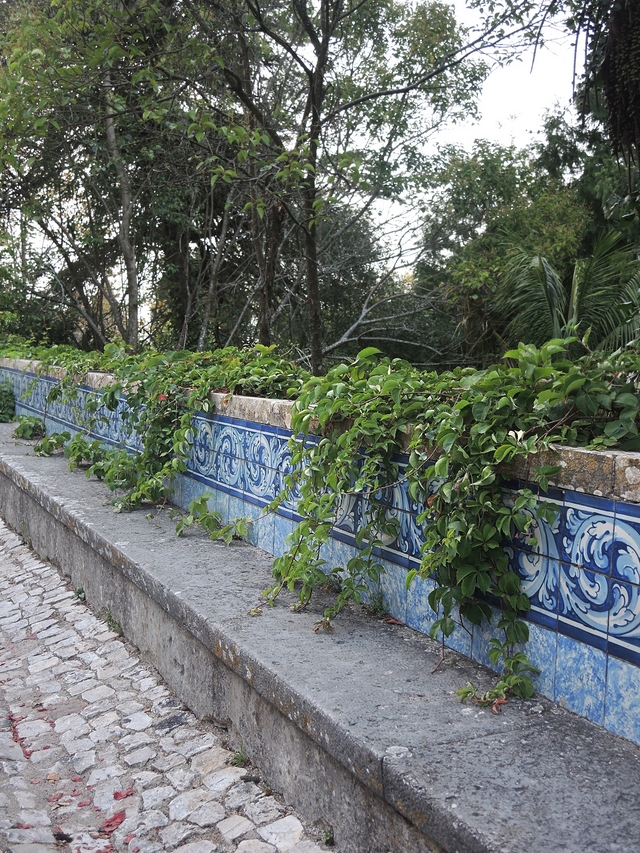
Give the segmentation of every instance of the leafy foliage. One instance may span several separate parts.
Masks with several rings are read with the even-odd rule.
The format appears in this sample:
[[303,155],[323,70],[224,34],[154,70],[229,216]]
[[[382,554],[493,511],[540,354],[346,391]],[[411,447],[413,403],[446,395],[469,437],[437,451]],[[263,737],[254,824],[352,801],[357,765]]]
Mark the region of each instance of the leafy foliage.
[[0,423],[7,423],[13,421],[15,417],[15,408],[14,393],[10,384],[5,382],[0,385]]
[[[305,608],[318,586],[329,587],[337,595],[316,628],[326,628],[347,603],[379,598],[380,548],[397,537],[400,528],[392,507],[393,487],[404,483],[417,511],[425,539],[420,570],[407,573],[408,586],[418,574],[436,581],[428,600],[436,616],[430,634],[447,638],[458,624],[463,630],[492,618],[492,605],[500,611],[490,658],[505,671],[496,692],[480,701],[532,694],[531,667],[520,647],[529,637],[523,617],[531,606],[504,551],[505,539],[534,539],[536,522],[555,518],[555,508],[543,501],[549,478],[559,470],[549,465],[536,469],[537,490],[509,488],[510,465],[557,444],[640,449],[638,377],[640,358],[635,352],[591,353],[572,361],[566,356],[576,338],[550,340],[541,347],[523,344],[506,353],[504,362],[479,371],[467,368],[441,374],[420,372],[405,361],[383,357],[376,348],[365,348],[352,363],[336,365],[325,377],[310,377],[264,347],[245,354],[232,349],[202,356],[185,353],[150,354],[135,358],[115,349],[108,352],[116,378],[89,413],[90,423],[117,409],[130,430],[145,438],[143,450],[136,455],[123,448],[106,449],[82,436],[50,436],[41,443],[43,452],[63,445],[72,466],[82,465],[114,489],[125,490],[117,508],[131,509],[146,501],[166,501],[172,476],[185,470],[193,439],[192,413],[210,410],[210,391],[243,389],[287,393],[295,398],[292,415],[291,462],[282,491],[268,508],[269,512],[292,500],[303,518],[288,541],[288,550],[274,561],[274,585],[264,594],[272,604],[283,588],[298,591],[297,608]],[[332,527],[345,509],[345,500],[357,503],[362,521],[355,537],[359,553],[344,567],[326,561]],[[242,519],[224,526],[205,495],[193,502],[178,524],[178,535],[197,523],[215,539],[246,535],[247,521]],[[50,356],[66,363],[67,377],[52,393],[69,395],[87,363],[95,364],[95,357],[83,356],[75,363],[67,351]],[[398,452],[408,454],[406,468],[399,464]]]
[[571,278],[564,281],[548,260],[541,255],[531,256],[519,249],[512,253],[511,265],[497,299],[497,305],[511,321],[505,332],[505,337],[516,341],[524,339],[539,345],[550,337],[573,334],[584,338],[585,346],[595,349],[610,350],[636,341],[640,332],[640,267],[630,247],[620,247],[621,235],[617,232],[609,232],[598,238],[591,256],[576,260]]
[[195,524],[199,526],[208,533],[211,540],[216,541],[222,539],[227,546],[235,539],[247,538],[249,520],[245,518],[235,519],[223,526],[220,514],[209,509],[208,502],[214,496],[210,493],[205,493],[189,503],[187,515],[181,516],[176,525],[176,536],[182,536],[184,531]]
[[20,416],[18,419],[18,424],[13,433],[14,437],[23,438],[29,440],[35,438],[40,438],[46,435],[46,429],[44,421],[40,418],[36,416]]
[[[300,608],[305,606],[316,586],[327,583],[327,574],[340,576],[341,588],[334,605],[326,610],[321,624],[325,627],[347,601],[359,601],[376,589],[382,568],[377,555],[386,538],[397,536],[397,522],[390,511],[390,487],[404,479],[413,502],[423,507],[418,517],[425,539],[420,570],[408,572],[408,586],[416,574],[436,580],[428,600],[437,617],[431,628],[432,636],[449,636],[457,625],[480,624],[491,616],[490,602],[498,606],[501,614],[497,626],[502,636],[497,659],[515,660],[508,688],[523,695],[530,689],[528,671],[514,655],[516,646],[528,639],[528,626],[521,616],[531,607],[503,549],[505,538],[532,538],[537,519],[553,520],[556,508],[539,500],[556,469],[544,466],[536,471],[540,491],[506,489],[510,463],[558,443],[635,448],[639,446],[637,423],[640,400],[635,384],[638,356],[620,353],[610,358],[588,355],[574,363],[564,356],[575,339],[553,340],[539,348],[525,344],[506,354],[507,363],[482,370],[461,369],[441,375],[420,373],[404,361],[379,358],[376,349],[363,350],[352,365],[339,365],[322,378],[309,379],[294,406],[291,471],[285,480],[286,492],[272,506],[299,494],[298,511],[304,518],[292,535],[288,551],[274,562],[275,585],[266,593],[272,602],[282,588],[297,589]],[[366,517],[356,537],[362,552],[344,568],[326,563],[325,553],[330,531],[348,499],[356,498],[366,509]],[[409,453],[408,467],[401,473],[395,454],[405,448]]]
[[305,371],[275,353],[274,348],[259,346],[249,351],[231,347],[211,353],[174,352],[133,355],[114,345],[108,345],[103,353],[84,353],[64,346],[50,349],[15,346],[0,349],[0,353],[16,357],[39,358],[39,372],[64,376],[49,392],[48,401],[61,400],[74,401],[80,383],[88,371],[99,370],[112,374],[113,380],[102,388],[100,397],[90,401],[83,411],[86,433],[97,423],[109,419],[117,409],[132,442],[137,435],[144,438],[142,452],[132,453],[125,447],[107,447],[80,434],[71,439],[70,433],[54,434],[42,439],[34,450],[40,454],[50,453],[63,447],[71,468],[84,467],[89,475],[102,479],[111,490],[121,492],[115,502],[117,510],[130,510],[146,502],[167,501],[174,475],[185,471],[193,440],[192,418],[194,411],[211,411],[211,394],[215,392],[281,397],[292,396],[308,376]]

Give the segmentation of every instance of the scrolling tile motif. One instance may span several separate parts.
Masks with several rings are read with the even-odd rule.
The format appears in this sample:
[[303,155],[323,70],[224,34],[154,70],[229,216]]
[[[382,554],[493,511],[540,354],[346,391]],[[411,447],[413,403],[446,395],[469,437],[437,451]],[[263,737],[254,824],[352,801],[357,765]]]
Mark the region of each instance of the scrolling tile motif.
[[608,572],[610,564],[610,555],[613,538],[613,518],[609,515],[594,513],[593,511],[574,508],[569,506],[566,510],[562,542],[563,548],[563,558],[576,565],[585,567],[602,572]]
[[537,607],[554,615],[556,611],[558,582],[557,571],[559,557],[558,536],[560,525],[560,514],[550,523],[544,520],[537,521],[531,532],[535,540],[535,545],[522,549],[518,540],[506,548],[515,570],[520,575],[522,590]]

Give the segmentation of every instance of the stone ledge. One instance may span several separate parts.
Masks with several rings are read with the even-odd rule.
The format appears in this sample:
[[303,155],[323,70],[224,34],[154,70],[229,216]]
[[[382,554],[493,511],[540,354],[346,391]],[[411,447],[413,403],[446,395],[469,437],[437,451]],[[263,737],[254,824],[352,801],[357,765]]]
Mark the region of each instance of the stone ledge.
[[409,629],[385,624],[355,610],[338,618],[333,634],[316,635],[311,628],[322,609],[322,601],[295,615],[284,599],[255,619],[247,615],[270,578],[270,558],[242,542],[228,548],[195,534],[178,541],[165,511],[117,516],[105,502],[109,495],[102,484],[88,480],[79,472],[69,472],[64,458],[35,459],[28,444],[11,439],[12,426],[0,426],[0,514],[44,556],[56,562],[97,609],[108,607],[125,632],[199,716],[226,723],[272,784],[311,821],[322,820],[333,826],[339,853],[438,853],[553,853],[557,851],[611,853],[636,849],[640,814],[636,793],[640,780],[640,749],[606,731],[541,699],[534,703],[510,702],[500,716],[460,703],[453,692],[468,680],[488,687],[492,674],[461,656],[448,652],[448,663],[434,672],[439,646]]

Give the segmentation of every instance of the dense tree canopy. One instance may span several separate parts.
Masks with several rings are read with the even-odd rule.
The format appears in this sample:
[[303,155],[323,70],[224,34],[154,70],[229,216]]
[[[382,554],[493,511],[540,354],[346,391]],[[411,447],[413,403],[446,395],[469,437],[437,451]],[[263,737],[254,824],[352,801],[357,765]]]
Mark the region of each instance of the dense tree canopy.
[[[490,56],[507,60],[514,50],[536,40],[551,6],[528,1],[482,4],[481,22],[474,30],[459,26],[448,4],[432,0],[129,0],[25,0],[2,8],[0,87],[0,274],[5,285],[0,308],[0,332],[101,348],[110,340],[161,347],[201,349],[229,344],[277,343],[291,349],[317,373],[326,359],[356,350],[366,342],[418,361],[449,363],[492,355],[501,348],[508,319],[497,315],[494,297],[506,274],[511,243],[546,258],[561,277],[593,249],[598,234],[612,217],[629,246],[637,240],[637,224],[597,123],[580,132],[558,116],[539,149],[521,153],[482,143],[471,154],[452,148],[427,157],[427,144],[442,123],[472,117]],[[586,92],[601,84],[590,72],[604,33],[614,32],[620,7],[570,1],[562,6],[573,30],[589,30]],[[408,236],[417,229],[419,200],[426,203],[423,255],[413,275],[417,249]],[[397,202],[412,204],[413,214],[397,214]]]

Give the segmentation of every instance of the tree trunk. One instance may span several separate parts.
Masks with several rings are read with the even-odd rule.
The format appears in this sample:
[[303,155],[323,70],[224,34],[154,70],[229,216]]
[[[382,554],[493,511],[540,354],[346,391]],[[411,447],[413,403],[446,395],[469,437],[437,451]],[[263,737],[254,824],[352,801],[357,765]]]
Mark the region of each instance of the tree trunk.
[[115,126],[115,114],[111,104],[111,80],[109,70],[105,74],[103,85],[106,99],[106,113],[105,118],[107,150],[118,175],[121,211],[118,239],[126,270],[128,315],[127,332],[127,342],[134,352],[138,349],[139,309],[139,289],[135,249],[131,239],[131,224],[133,209],[133,202],[130,178],[118,145]]

